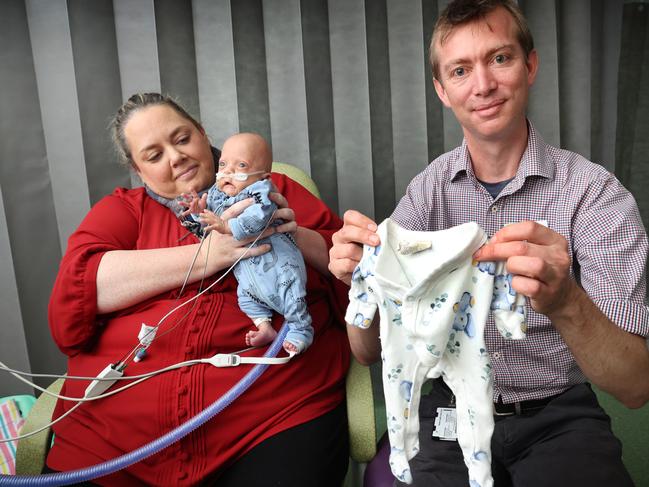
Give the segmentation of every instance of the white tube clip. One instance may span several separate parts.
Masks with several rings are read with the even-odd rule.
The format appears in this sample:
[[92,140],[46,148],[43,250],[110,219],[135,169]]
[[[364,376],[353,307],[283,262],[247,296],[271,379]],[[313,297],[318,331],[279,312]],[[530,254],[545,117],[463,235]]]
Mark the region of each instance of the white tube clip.
[[287,363],[291,360],[292,356],[286,357],[244,357],[234,354],[215,354],[214,356],[201,360],[202,363],[208,363],[216,367],[228,367],[237,366],[241,364],[259,364],[278,365]]

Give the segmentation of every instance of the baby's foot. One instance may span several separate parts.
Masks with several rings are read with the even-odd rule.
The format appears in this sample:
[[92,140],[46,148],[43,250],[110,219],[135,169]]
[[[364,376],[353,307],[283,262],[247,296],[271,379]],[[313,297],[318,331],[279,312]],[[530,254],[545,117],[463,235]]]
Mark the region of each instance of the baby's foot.
[[265,322],[260,324],[256,330],[252,330],[247,333],[245,337],[245,341],[248,346],[255,346],[255,347],[267,345],[269,343],[273,341],[277,334],[277,333],[272,327],[269,322]]
[[288,341],[284,341],[283,343],[283,347],[287,353],[291,354],[295,354],[299,353],[299,351],[297,347],[292,343]]

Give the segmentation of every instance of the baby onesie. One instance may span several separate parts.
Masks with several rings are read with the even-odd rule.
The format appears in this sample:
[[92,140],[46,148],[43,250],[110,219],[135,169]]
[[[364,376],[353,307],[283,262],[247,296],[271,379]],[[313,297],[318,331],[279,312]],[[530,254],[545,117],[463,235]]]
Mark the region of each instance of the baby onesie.
[[[240,309],[255,322],[271,318],[273,310],[283,315],[289,329],[285,339],[294,345],[300,353],[312,344],[313,336],[312,320],[307,308],[306,297],[306,269],[303,257],[292,236],[286,233],[275,233],[258,241],[255,246],[270,244],[271,250],[264,254],[240,260],[233,269],[238,285],[237,293]],[[233,237],[238,240],[253,237],[262,232],[277,208],[276,204],[268,197],[273,188],[271,180],[267,179],[255,182],[233,197],[218,190],[216,184],[208,191],[207,208],[219,215],[235,203],[252,197],[256,202],[246,208],[241,214],[228,220]]]
[[382,347],[383,377],[389,437],[391,446],[390,463],[393,474],[403,482],[412,483],[408,461],[418,453],[419,408],[421,385],[429,378],[442,377],[456,396],[458,440],[469,472],[470,486],[475,487],[492,487],[490,445],[493,428],[493,384],[489,359],[484,340],[484,329],[489,311],[493,311],[497,328],[505,338],[523,339],[526,331],[524,297],[518,297],[511,287],[511,276],[504,275],[504,263],[473,262],[472,254],[487,241],[487,236],[477,223],[473,222],[436,232],[419,232],[404,229],[388,218],[377,227],[382,245],[375,247],[365,246],[362,259],[353,272],[346,321],[361,328],[369,328],[378,307],[380,318],[380,339]]

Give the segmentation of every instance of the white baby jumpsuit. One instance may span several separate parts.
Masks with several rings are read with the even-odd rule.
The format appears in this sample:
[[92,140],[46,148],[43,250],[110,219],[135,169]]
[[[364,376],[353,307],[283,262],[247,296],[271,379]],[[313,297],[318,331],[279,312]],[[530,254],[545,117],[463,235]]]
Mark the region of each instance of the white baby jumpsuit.
[[456,396],[458,440],[469,472],[470,486],[492,487],[490,445],[493,428],[493,384],[489,359],[484,340],[484,329],[489,311],[493,310],[497,328],[505,338],[523,339],[526,331],[524,297],[516,295],[511,288],[511,276],[504,275],[504,263],[476,262],[472,260],[472,254],[487,241],[487,236],[478,224],[472,222],[438,232],[420,232],[403,229],[389,218],[377,227],[382,244],[377,247],[365,246],[363,256],[352,277],[346,321],[362,328],[369,328],[378,306],[380,317],[380,339],[382,347],[383,379],[389,437],[391,446],[390,463],[393,474],[403,482],[412,483],[408,461],[418,453],[419,409],[421,386],[427,379],[441,376]]

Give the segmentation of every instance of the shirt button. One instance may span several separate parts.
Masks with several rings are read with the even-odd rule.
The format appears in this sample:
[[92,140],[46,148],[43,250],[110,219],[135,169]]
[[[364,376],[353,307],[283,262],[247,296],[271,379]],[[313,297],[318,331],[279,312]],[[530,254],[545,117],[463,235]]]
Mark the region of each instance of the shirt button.
[[178,476],[179,481],[180,480],[183,480],[187,478],[188,475],[186,471],[181,471]]
[[495,360],[497,360],[501,358],[501,353],[499,352],[493,352],[492,354],[492,358]]
[[194,347],[190,345],[188,346],[187,346],[185,350],[187,354],[192,354],[194,351]]
[[190,367],[188,366],[184,366],[180,368],[180,372],[183,373],[188,373],[190,371]]
[[204,316],[206,313],[204,309],[200,308],[197,312],[197,316]]
[[186,385],[184,385],[180,387],[178,393],[180,394],[178,395],[183,395],[187,394],[188,390],[188,386]]
[[189,458],[189,454],[186,452],[182,452],[179,458],[180,458],[181,461],[186,462],[187,462]]
[[195,325],[192,325],[189,329],[190,332],[193,333],[197,333],[199,331],[199,327]]
[[187,416],[187,410],[184,408],[180,408],[178,411],[178,416],[179,418],[183,418]]
[[491,208],[491,212],[493,213],[497,213],[499,210],[499,206],[494,204]]

